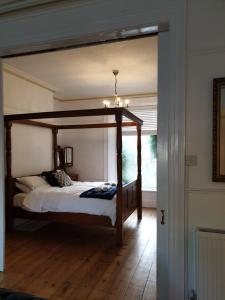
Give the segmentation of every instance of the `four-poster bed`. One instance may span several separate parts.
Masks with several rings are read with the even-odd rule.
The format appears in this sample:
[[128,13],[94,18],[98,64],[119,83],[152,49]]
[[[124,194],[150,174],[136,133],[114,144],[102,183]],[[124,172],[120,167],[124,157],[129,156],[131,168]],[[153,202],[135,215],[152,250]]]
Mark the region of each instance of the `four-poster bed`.
[[[112,227],[116,229],[117,244],[122,246],[123,240],[123,223],[136,208],[139,221],[142,217],[141,166],[141,127],[144,122],[125,108],[105,108],[103,109],[74,110],[21,114],[9,115],[5,115],[6,140],[6,225],[9,230],[13,228],[13,218],[22,218],[44,220],[49,220],[67,223],[80,223]],[[113,227],[108,217],[102,216],[79,213],[69,213],[53,212],[39,213],[27,211],[19,207],[13,207],[13,198],[16,192],[15,184],[15,180],[12,176],[12,155],[11,128],[14,123],[47,128],[52,131],[53,145],[53,155],[54,169],[57,169],[57,135],[59,130],[74,129],[101,128],[105,128],[116,127],[117,165],[117,186],[116,209],[116,223]],[[137,180],[124,185],[122,181],[122,126],[135,126],[137,130]],[[111,123],[71,125],[57,125],[40,122],[35,120],[50,118],[84,117],[97,116],[103,116],[106,115],[115,115],[115,123]],[[130,120],[129,122],[123,122],[123,116]]]

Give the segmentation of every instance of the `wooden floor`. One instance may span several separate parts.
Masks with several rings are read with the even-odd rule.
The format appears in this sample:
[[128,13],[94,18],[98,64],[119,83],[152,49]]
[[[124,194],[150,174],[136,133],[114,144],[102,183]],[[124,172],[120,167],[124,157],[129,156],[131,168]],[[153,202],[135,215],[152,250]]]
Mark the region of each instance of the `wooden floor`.
[[125,245],[119,249],[114,243],[114,232],[109,229],[79,228],[74,226],[50,224],[34,232],[25,232],[17,231],[7,236],[6,247],[6,272],[0,275],[0,287],[4,287],[33,294],[51,299],[80,300],[86,299],[91,300],[130,300],[134,299],[155,300],[156,284],[156,211],[152,209],[144,209],[142,221],[138,224],[135,212],[125,223]]

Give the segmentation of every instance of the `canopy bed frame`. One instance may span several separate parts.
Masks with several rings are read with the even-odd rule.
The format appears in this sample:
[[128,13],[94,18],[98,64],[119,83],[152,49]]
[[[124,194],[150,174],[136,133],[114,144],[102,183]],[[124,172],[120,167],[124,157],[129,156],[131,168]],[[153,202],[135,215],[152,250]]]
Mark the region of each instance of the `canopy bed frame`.
[[[122,246],[123,240],[123,223],[137,208],[137,216],[139,220],[142,218],[142,196],[141,187],[142,183],[141,170],[141,127],[144,122],[125,108],[105,108],[101,109],[74,110],[66,111],[60,111],[7,115],[5,116],[6,142],[6,225],[8,230],[13,230],[13,218],[22,218],[44,220],[49,220],[67,223],[79,223],[112,227],[109,217],[84,214],[80,213],[52,213],[54,212],[42,213],[30,212],[23,209],[13,206],[13,198],[16,192],[15,183],[15,178],[12,177],[12,154],[11,129],[13,124],[23,124],[32,126],[49,128],[52,132],[53,144],[53,155],[54,169],[57,169],[57,135],[59,130],[74,129],[101,128],[116,128],[117,167],[117,188],[116,211],[116,224],[114,228],[116,229],[117,244]],[[122,180],[122,126],[135,126],[137,131],[137,179],[124,186]],[[107,116],[110,115],[115,115],[115,123],[111,123],[71,125],[57,125],[36,121],[40,119],[55,118],[81,117],[98,116]],[[123,116],[130,120],[129,122],[123,122]]]

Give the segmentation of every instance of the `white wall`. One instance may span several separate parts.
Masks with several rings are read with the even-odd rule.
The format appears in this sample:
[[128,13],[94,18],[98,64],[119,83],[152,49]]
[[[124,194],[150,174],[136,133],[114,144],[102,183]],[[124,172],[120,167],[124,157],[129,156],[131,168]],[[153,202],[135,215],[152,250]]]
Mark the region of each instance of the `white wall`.
[[54,110],[53,92],[45,88],[39,86],[12,74],[5,71],[3,73],[3,81],[4,103],[4,114],[24,113],[33,112],[50,111]]
[[[89,181],[104,181],[105,176],[104,172],[104,162],[105,164],[104,155],[105,149],[104,145],[105,129],[83,129],[77,130],[74,129],[70,130],[65,130],[61,131],[61,144],[63,147],[68,146],[72,146],[74,149],[74,166],[68,169],[69,172],[74,172],[78,174],[80,180]],[[82,101],[69,101],[61,102],[61,109],[64,110],[88,109],[95,108],[101,108],[102,103],[98,101],[94,100],[88,101],[87,99]],[[67,118],[63,119],[62,122],[64,124],[104,123],[104,117],[98,116],[99,117]]]
[[188,213],[189,269],[189,289],[195,287],[194,252],[194,233],[197,226],[224,229],[225,229],[225,183],[216,183],[212,182],[212,129],[213,87],[212,82],[215,77],[225,77],[225,1],[221,0],[198,0],[196,1],[189,1],[188,20],[188,71],[187,94],[187,124],[186,153],[197,155],[198,161],[197,166],[191,167],[187,171],[187,209]]
[[[52,133],[49,129],[23,125],[13,124],[12,129],[12,174],[14,177],[33,174],[37,174],[44,170],[49,170],[53,168],[52,151]],[[3,74],[3,83],[4,105],[4,114],[25,113],[31,112],[50,111],[55,109],[55,101],[53,98],[53,92],[20,77],[4,71]]]
[[53,168],[53,162],[52,139],[52,131],[47,128],[42,128],[24,125],[18,124],[14,124],[12,127],[12,176],[15,177],[39,174],[43,171],[52,170]]

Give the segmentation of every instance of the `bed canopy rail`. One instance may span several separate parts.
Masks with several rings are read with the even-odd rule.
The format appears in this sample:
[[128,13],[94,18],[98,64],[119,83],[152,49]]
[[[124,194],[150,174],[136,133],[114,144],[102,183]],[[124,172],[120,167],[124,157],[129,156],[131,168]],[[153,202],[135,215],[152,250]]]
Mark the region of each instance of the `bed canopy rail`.
[[[12,122],[15,124],[21,124],[33,126],[37,127],[41,127],[45,128],[62,130],[67,129],[81,129],[108,128],[113,128],[117,127],[117,124],[115,123],[102,123],[82,124],[77,124],[59,125],[55,125],[47,123],[34,121],[32,120],[17,120],[13,121],[6,121],[8,122]],[[123,122],[122,125],[124,127],[137,126],[137,123],[135,122],[129,121],[131,122]]]
[[143,125],[143,121],[125,108],[101,108],[99,109],[94,109],[78,110],[56,111],[49,112],[31,113],[20,114],[6,115],[5,117],[5,121],[27,120],[30,119],[41,119],[58,118],[79,117],[93,116],[112,115],[119,115],[124,116],[138,124]]
[[[126,198],[125,194],[128,189],[123,187],[122,174],[122,127],[131,126],[135,126],[137,130],[137,179],[135,183],[136,195],[136,202],[137,214],[139,221],[142,217],[142,194],[141,187],[142,183],[141,172],[141,128],[143,121],[125,108],[102,108],[100,109],[75,110],[32,113],[8,115],[4,117],[6,133],[6,212],[7,228],[12,230],[12,224],[11,209],[13,204],[12,201],[13,196],[12,193],[13,188],[12,167],[12,157],[11,130],[13,123],[48,128],[52,130],[53,142],[53,153],[54,169],[57,165],[57,138],[58,130],[74,129],[103,128],[116,128],[116,138],[117,160],[117,189],[116,212],[117,216],[116,227],[117,244],[122,246],[123,238],[123,223],[127,216],[124,215],[128,213],[124,209],[124,201]],[[36,121],[42,119],[49,119],[79,117],[104,116],[108,116],[113,114],[115,117],[115,123],[78,124],[66,125],[59,125]],[[123,122],[123,117],[126,117],[130,121],[126,122]]]

